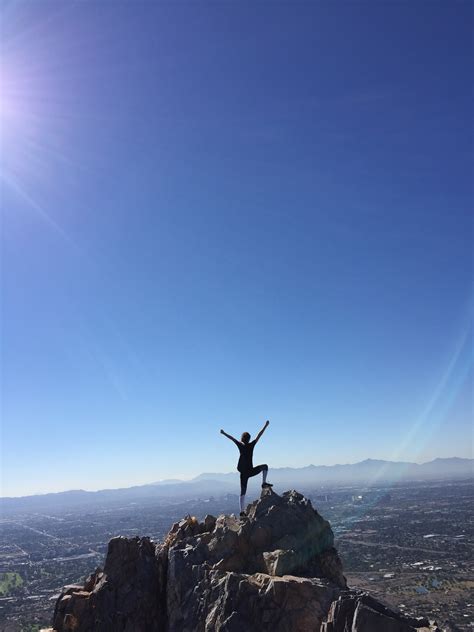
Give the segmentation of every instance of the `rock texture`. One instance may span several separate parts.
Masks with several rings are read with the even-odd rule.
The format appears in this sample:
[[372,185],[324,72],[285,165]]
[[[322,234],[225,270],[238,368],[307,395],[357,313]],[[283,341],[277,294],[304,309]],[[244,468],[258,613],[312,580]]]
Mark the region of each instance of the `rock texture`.
[[421,617],[417,618],[408,617],[384,605],[369,595],[354,591],[345,591],[338,599],[331,604],[327,619],[321,626],[321,632],[413,632],[441,632],[435,623]]
[[293,490],[280,496],[265,489],[260,499],[249,507],[247,519],[239,520],[233,516],[207,517],[201,522],[189,516],[174,525],[162,544],[155,544],[147,538],[115,538],[110,541],[104,569],[99,569],[88,578],[83,586],[66,586],[57,602],[52,627],[57,632],[213,632],[317,632],[405,632],[435,630],[426,620],[409,619],[389,609],[367,595],[348,590],[330,526],[313,508],[309,500]]

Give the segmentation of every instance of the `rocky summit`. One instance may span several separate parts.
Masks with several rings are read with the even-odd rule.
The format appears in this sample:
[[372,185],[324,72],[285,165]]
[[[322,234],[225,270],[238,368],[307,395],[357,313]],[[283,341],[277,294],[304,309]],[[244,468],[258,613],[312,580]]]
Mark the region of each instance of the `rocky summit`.
[[263,490],[260,498],[248,507],[247,516],[240,520],[232,515],[208,516],[201,522],[190,516],[173,525],[163,543],[155,543],[146,538],[113,538],[109,544],[104,569],[98,569],[81,585],[66,586],[56,604],[52,629],[56,632],[304,632],[425,632],[439,630],[433,622],[406,617],[365,594],[347,587],[341,561],[334,546],[334,537],[330,525],[312,506],[310,501],[296,491],[286,492],[280,496],[270,490]]

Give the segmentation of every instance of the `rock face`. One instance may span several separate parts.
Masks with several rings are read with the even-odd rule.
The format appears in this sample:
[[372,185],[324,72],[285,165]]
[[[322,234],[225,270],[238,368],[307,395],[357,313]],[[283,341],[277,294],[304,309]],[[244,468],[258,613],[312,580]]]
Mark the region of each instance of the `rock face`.
[[434,630],[426,620],[409,619],[389,609],[370,597],[347,589],[340,559],[333,545],[334,537],[329,524],[312,507],[310,501],[294,490],[279,496],[270,490],[264,490],[260,499],[250,506],[247,518],[239,520],[233,516],[207,517],[201,522],[189,516],[174,525],[162,544],[155,544],[147,538],[115,538],[110,541],[104,569],[99,569],[88,578],[83,586],[67,586],[57,601],[52,628],[57,632],[279,632],[370,632],[374,631],[403,632]]
[[435,623],[431,623],[425,618],[414,618],[406,616],[385,606],[369,595],[354,591],[347,591],[331,604],[327,619],[320,628],[321,632],[430,632],[441,632]]
[[104,571],[98,570],[87,579],[84,586],[66,586],[57,602],[54,617],[54,629],[63,631],[88,630],[152,632],[158,632],[165,629],[165,611],[162,607],[166,582],[165,560],[158,555],[155,545],[147,538],[138,538],[130,539],[119,537],[112,539],[109,543]]

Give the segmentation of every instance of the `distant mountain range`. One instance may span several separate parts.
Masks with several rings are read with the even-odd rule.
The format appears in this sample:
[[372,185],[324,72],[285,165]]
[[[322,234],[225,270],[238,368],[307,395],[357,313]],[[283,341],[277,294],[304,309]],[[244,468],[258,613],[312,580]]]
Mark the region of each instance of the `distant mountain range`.
[[[188,481],[169,479],[149,484],[127,488],[101,490],[94,492],[76,490],[40,495],[0,499],[1,513],[5,515],[20,512],[28,512],[95,506],[110,507],[133,503],[147,504],[160,500],[164,502],[182,501],[187,499],[206,498],[224,495],[228,493],[238,493],[238,472],[230,473],[204,473]],[[368,459],[358,463],[332,466],[312,465],[300,468],[270,468],[269,480],[280,488],[294,488],[325,487],[337,484],[354,484],[373,485],[386,482],[427,481],[467,478],[474,477],[474,459],[454,458],[440,458],[421,464]]]
[[[400,480],[426,480],[474,476],[474,459],[453,458],[438,458],[430,462],[419,464],[408,462],[398,462],[369,459],[353,464],[335,465],[329,466],[321,465],[317,466],[311,465],[301,468],[281,468],[271,469],[271,476],[272,482],[281,483],[296,483],[300,485],[327,483],[358,482],[370,483],[385,480],[395,481]],[[194,481],[214,480],[224,482],[228,482],[238,477],[238,473],[223,474],[213,473],[202,473]]]

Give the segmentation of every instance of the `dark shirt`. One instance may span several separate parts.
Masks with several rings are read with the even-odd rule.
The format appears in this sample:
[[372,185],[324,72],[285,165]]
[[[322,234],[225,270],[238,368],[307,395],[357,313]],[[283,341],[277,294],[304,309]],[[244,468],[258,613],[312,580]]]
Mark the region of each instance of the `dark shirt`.
[[237,444],[239,449],[240,455],[237,467],[238,472],[246,472],[253,469],[253,452],[256,442],[255,440],[245,444],[240,442]]

